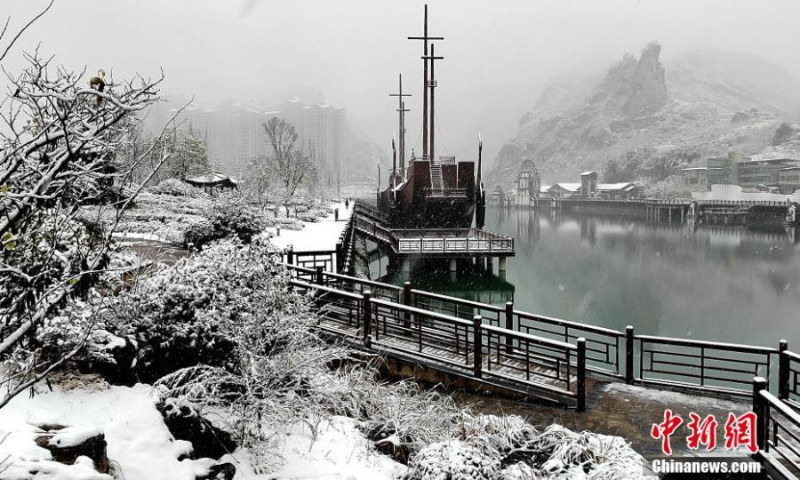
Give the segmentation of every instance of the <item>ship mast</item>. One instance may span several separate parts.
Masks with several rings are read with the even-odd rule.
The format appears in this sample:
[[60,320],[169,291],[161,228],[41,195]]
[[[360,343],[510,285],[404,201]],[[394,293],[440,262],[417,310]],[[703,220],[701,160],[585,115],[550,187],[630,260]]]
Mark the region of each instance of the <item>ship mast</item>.
[[405,134],[406,130],[405,125],[405,112],[410,111],[405,108],[405,103],[402,97],[409,97],[413,95],[409,94],[404,94],[402,86],[402,74],[399,74],[399,90],[397,94],[391,94],[388,96],[398,97],[399,127],[399,158],[401,181],[405,181]]
[[444,57],[439,57],[435,56],[435,45],[431,43],[431,55],[422,57],[426,62],[430,59],[430,80],[429,84],[430,92],[430,136],[429,157],[431,162],[435,162],[435,129],[434,94],[436,86],[435,73],[434,65],[436,60],[444,59]]
[[428,15],[427,4],[425,4],[424,11],[424,28],[422,37],[408,37],[408,39],[417,40],[423,40],[424,49],[423,50],[424,69],[423,88],[423,109],[422,113],[423,119],[423,137],[422,141],[423,147],[423,159],[427,159],[428,155],[428,96],[427,92],[428,86],[428,42],[431,40],[444,40],[444,37],[436,37],[428,36]]

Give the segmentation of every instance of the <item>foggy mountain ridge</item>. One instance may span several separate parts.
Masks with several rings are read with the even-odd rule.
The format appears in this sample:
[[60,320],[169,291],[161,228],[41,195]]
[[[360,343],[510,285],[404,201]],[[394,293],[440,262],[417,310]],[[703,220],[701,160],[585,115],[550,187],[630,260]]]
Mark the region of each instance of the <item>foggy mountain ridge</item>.
[[604,163],[634,154],[641,156],[672,154],[695,159],[693,163],[704,165],[706,157],[723,155],[732,150],[752,155],[760,152],[769,145],[779,125],[797,119],[800,94],[794,77],[784,69],[755,55],[707,50],[693,50],[661,63],[661,46],[654,42],[645,47],[638,58],[628,54],[602,74],[585,77],[560,76],[546,86],[530,111],[520,118],[518,130],[498,153],[494,168],[487,174],[487,188],[497,185],[511,187],[518,166],[524,158],[531,158],[538,166],[546,182],[575,181],[581,171],[595,170],[601,173]]

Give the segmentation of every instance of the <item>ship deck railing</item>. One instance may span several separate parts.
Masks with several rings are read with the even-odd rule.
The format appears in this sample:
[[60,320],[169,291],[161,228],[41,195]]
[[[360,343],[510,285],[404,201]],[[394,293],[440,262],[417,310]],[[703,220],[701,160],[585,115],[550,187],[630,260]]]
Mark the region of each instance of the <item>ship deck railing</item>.
[[488,253],[514,255],[514,238],[479,229],[403,229],[392,231],[396,238],[396,251],[400,254],[484,254]]
[[467,198],[468,194],[468,190],[464,188],[442,188],[440,189],[430,188],[425,190],[425,194],[427,198],[433,198],[442,197],[451,198],[456,197]]

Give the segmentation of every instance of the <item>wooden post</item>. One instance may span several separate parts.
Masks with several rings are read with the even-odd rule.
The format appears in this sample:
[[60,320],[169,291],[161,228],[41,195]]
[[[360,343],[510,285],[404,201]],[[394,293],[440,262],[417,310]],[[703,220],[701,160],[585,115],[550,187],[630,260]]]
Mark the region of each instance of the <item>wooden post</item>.
[[784,400],[789,399],[790,381],[790,364],[791,360],[789,356],[786,352],[788,349],[788,341],[782,339],[779,343],[779,399]]
[[336,273],[342,274],[343,264],[343,244],[341,240],[337,240],[335,249],[336,261]]
[[473,341],[474,375],[477,379],[482,377],[482,318],[479,314],[473,317]]
[[321,266],[316,266],[315,268],[316,272],[315,277],[315,283],[321,286],[324,282],[323,281],[323,267]]
[[756,428],[756,443],[759,449],[766,451],[768,450],[766,439],[767,431],[767,424],[769,413],[769,407],[767,402],[761,395],[761,391],[767,390],[767,380],[762,377],[754,377],[753,382],[753,412],[757,415]]
[[628,325],[625,332],[626,344],[625,378],[626,384],[632,385],[634,381],[634,326]]
[[293,247],[294,246],[290,245],[287,250],[287,263],[290,264],[294,264],[294,256]]
[[[410,281],[406,281],[403,286],[402,299],[402,303],[407,306],[411,306],[412,302],[411,297],[411,292],[412,286]],[[410,329],[411,325],[410,316],[410,312],[406,311],[404,314],[404,328]]]
[[[585,411],[586,401],[585,383],[586,379],[586,339],[582,337],[577,339],[577,346],[578,350],[577,355],[577,387],[576,391],[577,397],[577,411],[581,412]],[[566,368],[570,368],[568,364]]]
[[[512,331],[514,330],[513,321],[513,314],[514,306],[513,302],[510,301],[505,304],[505,328]],[[509,334],[506,338],[506,352],[510,354],[513,350],[513,339]]]
[[338,222],[339,220],[339,209],[337,208],[334,210],[335,222]]
[[371,311],[371,300],[372,294],[370,290],[365,290],[363,293],[363,328],[362,337],[365,344],[368,342],[368,338],[370,334],[371,328],[371,322],[372,318]]

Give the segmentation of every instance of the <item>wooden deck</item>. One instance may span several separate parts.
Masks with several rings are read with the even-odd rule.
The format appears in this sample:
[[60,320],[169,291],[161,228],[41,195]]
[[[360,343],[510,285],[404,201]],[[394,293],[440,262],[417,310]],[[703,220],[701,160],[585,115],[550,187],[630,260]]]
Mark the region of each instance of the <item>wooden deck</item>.
[[323,332],[358,348],[365,348],[386,356],[511,392],[583,408],[586,388],[585,361],[585,343],[580,346],[506,330],[487,324],[478,316],[471,321],[379,298],[372,298],[369,293],[359,294],[294,280],[293,286],[314,295],[319,311],[319,328]]
[[354,209],[355,222],[354,227],[360,234],[373,241],[388,247],[398,256],[445,256],[449,258],[477,256],[499,256],[503,257],[514,256],[515,252],[514,238],[479,229],[391,229],[387,227],[386,220],[370,210],[365,209],[358,204],[359,208]]

